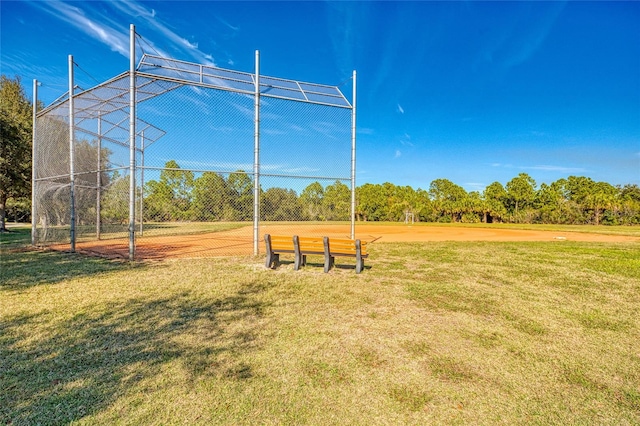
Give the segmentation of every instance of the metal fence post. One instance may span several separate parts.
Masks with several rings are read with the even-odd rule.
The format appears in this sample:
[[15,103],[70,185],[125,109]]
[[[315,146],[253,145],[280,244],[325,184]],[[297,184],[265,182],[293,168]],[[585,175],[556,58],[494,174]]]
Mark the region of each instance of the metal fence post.
[[32,186],[31,209],[31,245],[35,247],[36,241],[36,225],[37,221],[36,210],[36,155],[37,131],[37,123],[36,119],[38,98],[38,92],[37,90],[38,82],[35,78],[33,81],[33,94],[32,117]]
[[69,156],[70,166],[69,164],[70,182],[70,244],[71,252],[75,252],[76,238],[76,225],[75,196],[75,176],[74,153],[74,100],[74,64],[72,55],[68,55],[69,77],[69,147],[70,151]]
[[253,253],[256,257],[259,253],[259,210],[260,182],[259,184],[260,164],[259,156],[260,152],[260,96],[259,51],[256,49],[255,56],[255,89],[254,112],[254,206]]
[[352,114],[352,122],[351,137],[352,141],[351,158],[351,239],[355,239],[355,217],[356,195],[355,193],[356,189],[356,121],[356,72],[354,69],[353,74]]
[[143,236],[143,212],[144,190],[144,170],[145,162],[144,164],[145,144],[145,140],[144,129],[141,132],[141,153],[140,170],[141,174],[140,181],[141,179],[140,189],[141,187],[140,195],[139,216],[140,224],[139,228],[140,236]]
[[96,239],[100,240],[101,236],[101,171],[102,167],[101,162],[102,138],[102,118],[100,114],[98,116],[98,135],[97,158],[97,164],[96,187]]
[[129,140],[130,158],[129,171],[130,175],[129,198],[129,260],[133,262],[135,255],[135,161],[136,109],[135,74],[135,27],[132,23],[130,26],[130,59],[129,82]]

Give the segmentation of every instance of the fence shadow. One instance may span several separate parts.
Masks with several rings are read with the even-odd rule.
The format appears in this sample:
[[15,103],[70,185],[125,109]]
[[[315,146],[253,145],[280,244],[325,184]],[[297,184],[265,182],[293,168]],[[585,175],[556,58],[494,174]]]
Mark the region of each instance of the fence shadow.
[[261,284],[247,283],[234,295],[206,301],[188,292],[157,300],[138,299],[96,306],[67,320],[43,328],[54,330],[36,339],[31,333],[35,327],[51,321],[47,313],[6,317],[0,324],[0,388],[0,411],[2,424],[66,424],[103,410],[143,380],[152,380],[164,372],[169,364],[183,372],[182,379],[186,385],[203,376],[218,377],[234,380],[243,380],[254,376],[252,366],[246,362],[239,362],[236,355],[257,349],[260,318],[265,307],[258,296],[265,289]]
[[36,285],[57,283],[63,280],[93,275],[104,272],[124,269],[141,266],[129,265],[124,263],[89,257],[78,254],[47,251],[46,252],[31,250],[29,251],[11,251],[3,252],[0,256],[0,262],[2,266],[0,270],[0,291],[7,290],[23,290]]

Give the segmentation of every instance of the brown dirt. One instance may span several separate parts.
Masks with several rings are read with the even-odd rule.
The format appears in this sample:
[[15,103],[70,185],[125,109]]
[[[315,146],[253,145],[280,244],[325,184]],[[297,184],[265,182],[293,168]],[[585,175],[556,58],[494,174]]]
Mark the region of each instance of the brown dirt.
[[[356,238],[372,243],[381,242],[469,241],[501,241],[505,242],[534,241],[639,242],[640,238],[628,236],[558,231],[518,230],[512,229],[447,227],[415,225],[374,225],[357,223],[356,228]],[[136,259],[143,260],[181,258],[196,258],[235,255],[249,255],[253,253],[253,245],[252,241],[253,229],[251,225],[229,231],[189,235],[179,235],[139,238],[136,242]],[[349,238],[349,225],[315,225],[295,226],[289,225],[266,225],[260,228],[261,236],[267,233],[278,235],[292,235],[292,234]],[[76,244],[77,251],[113,258],[128,259],[128,239],[84,242]],[[61,250],[69,250],[69,244],[52,247]],[[262,240],[258,249],[264,254],[264,246]]]

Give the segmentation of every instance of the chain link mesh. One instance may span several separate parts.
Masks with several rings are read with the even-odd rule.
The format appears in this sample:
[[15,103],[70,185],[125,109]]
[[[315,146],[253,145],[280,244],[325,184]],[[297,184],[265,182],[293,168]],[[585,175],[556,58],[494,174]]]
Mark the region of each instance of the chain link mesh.
[[[208,88],[145,76],[137,77],[135,187],[136,251],[146,245],[169,254],[186,239],[196,237],[201,250],[207,240],[214,254],[250,253],[253,246],[254,188],[259,181],[259,230],[261,240],[265,233],[312,235],[323,235],[322,225],[334,224],[337,235],[350,236],[351,109],[307,102],[261,96],[259,174],[254,175],[254,96],[217,88]],[[75,193],[76,240],[96,249],[102,240],[113,248],[119,240],[124,246],[128,235],[130,201],[128,75],[123,76],[74,97],[74,180],[71,184],[69,145],[69,108],[68,99],[40,113],[36,122],[35,192],[36,242],[41,245],[70,244],[71,190]]]

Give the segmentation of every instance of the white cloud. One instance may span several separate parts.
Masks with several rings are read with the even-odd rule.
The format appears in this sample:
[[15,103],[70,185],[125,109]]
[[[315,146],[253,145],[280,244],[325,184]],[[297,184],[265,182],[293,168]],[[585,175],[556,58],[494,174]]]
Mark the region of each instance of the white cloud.
[[399,104],[397,104],[397,109],[399,113],[404,114],[405,111],[404,111],[403,107]]
[[239,31],[240,28],[232,25],[223,19],[219,17],[216,17],[216,19],[226,27],[231,30],[235,32]]
[[483,191],[486,187],[487,185],[483,183],[471,182],[469,182],[464,184],[465,189],[472,191]]
[[394,157],[397,158],[401,157],[402,154],[400,150],[396,150],[395,153]]
[[358,127],[357,130],[357,134],[368,135],[372,135],[375,133],[374,129],[361,127]]
[[567,167],[563,166],[545,165],[537,165],[535,166],[531,166],[521,167],[522,169],[529,170],[552,171],[566,173],[583,173],[589,170],[583,168]]
[[[123,29],[122,23],[113,17],[113,10],[92,8],[92,2],[85,2],[69,3],[62,1],[39,1],[31,3],[36,7],[65,22],[82,32],[106,45],[112,50],[126,57],[129,57],[129,32]],[[150,29],[158,32],[162,38],[164,44],[169,43],[177,50],[183,52],[199,63],[215,66],[213,55],[200,51],[198,42],[191,41],[171,30],[168,26],[161,22],[155,10],[147,8],[140,2],[132,1],[114,1],[105,3],[125,15],[140,18],[141,22],[147,24]],[[158,48],[145,39],[146,43],[163,56],[169,56]],[[90,11],[93,16],[88,16]]]
[[493,163],[492,162],[491,167],[505,168],[508,169],[531,170],[567,173],[583,173],[588,172],[588,169],[577,167],[572,167],[552,165],[545,165],[523,166],[515,166],[511,164]]
[[413,147],[415,145],[409,140],[411,140],[411,136],[407,133],[406,132],[403,136],[403,140],[402,138],[400,142],[403,146]]
[[119,53],[127,57],[129,56],[129,48],[128,33],[124,32],[119,28],[117,29],[101,23],[105,20],[93,20],[86,16],[85,12],[79,8],[60,1],[54,1],[50,2],[35,2],[31,4],[58,18],[93,38],[108,46],[111,50]]

